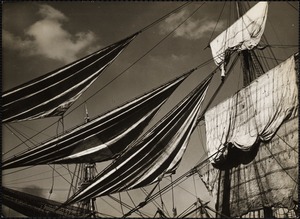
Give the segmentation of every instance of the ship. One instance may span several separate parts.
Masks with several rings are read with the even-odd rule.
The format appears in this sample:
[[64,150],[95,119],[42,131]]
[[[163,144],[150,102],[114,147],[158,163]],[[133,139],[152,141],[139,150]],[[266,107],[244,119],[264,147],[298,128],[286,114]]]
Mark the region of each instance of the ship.
[[[4,134],[2,161],[2,205],[29,217],[65,217],[85,218],[110,217],[233,218],[298,218],[298,94],[299,58],[296,31],[289,44],[273,43],[277,32],[269,21],[278,15],[272,11],[288,8],[298,16],[298,9],[290,2],[201,2],[154,2],[172,9],[153,21],[98,50],[68,64],[2,92],[2,127]],[[105,101],[114,96],[122,96],[121,89],[111,88],[108,98],[96,96],[113,82],[132,71],[132,67],[172,36],[180,36],[179,28],[185,25],[188,21],[208,8],[215,10],[218,5],[220,12],[210,30],[211,37],[206,45],[199,51],[197,63],[176,73],[172,70],[168,79],[164,80],[161,72],[152,72],[150,79],[156,78],[156,85],[117,103],[107,109]],[[166,21],[177,21],[159,41],[117,75],[109,70],[117,71],[114,65],[125,56],[130,49],[137,49],[134,44],[151,30]],[[105,77],[109,78],[108,83],[99,85],[90,93],[91,88]],[[296,24],[278,25],[285,30],[298,25],[298,20],[293,20]],[[229,7],[227,24],[221,19],[226,7]],[[202,153],[192,154],[188,149],[195,145]],[[207,61],[200,57],[202,52],[208,52],[211,58]],[[48,198],[43,191],[38,193],[40,186],[47,186]],[[14,145],[7,140],[8,133],[13,136]],[[130,84],[123,87],[130,89],[141,82]],[[267,37],[267,32],[271,32],[272,42]],[[3,217],[10,217],[9,213],[3,212]],[[176,15],[187,15],[176,20]],[[169,63],[162,63],[166,70]],[[79,121],[75,127],[72,120]],[[26,188],[13,187],[20,184]],[[132,4],[115,2],[110,4]]]

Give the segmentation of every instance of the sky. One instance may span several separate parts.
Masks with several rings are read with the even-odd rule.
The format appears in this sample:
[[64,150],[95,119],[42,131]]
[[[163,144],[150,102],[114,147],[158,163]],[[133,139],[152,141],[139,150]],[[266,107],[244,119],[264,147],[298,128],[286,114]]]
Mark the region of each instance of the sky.
[[[5,91],[23,83],[67,64],[88,54],[124,38],[144,28],[184,3],[180,1],[176,2],[121,2],[103,2],[99,1],[81,2],[62,1],[58,2],[48,1],[31,1],[27,2],[4,2],[2,6],[2,90]],[[191,4],[141,33],[69,110],[73,112],[64,118],[64,130],[84,122],[85,113],[83,105],[72,111],[98,90],[103,89],[86,103],[91,118],[109,110],[166,82],[211,59],[211,51],[207,46],[209,42],[235,20],[235,4],[228,2],[206,2],[198,1]],[[7,175],[10,171],[4,172],[2,182],[6,186],[24,191],[33,191],[47,198],[52,184],[54,188],[50,198],[62,202],[66,200],[67,186],[65,181],[56,177],[53,185],[51,176],[52,172],[48,166],[31,168],[27,170]],[[297,2],[270,2],[265,34],[270,45],[297,45],[299,28],[298,20]],[[156,123],[161,117],[216,67],[212,61],[192,74],[175,92],[154,118],[150,125]],[[191,137],[190,143],[176,175],[179,176],[193,166],[205,156],[204,146],[205,142],[205,126],[201,123]],[[212,105],[216,104],[234,93],[243,87],[242,82],[241,69],[236,69],[232,74]],[[57,121],[57,117],[8,125],[28,136],[32,136],[38,131]],[[9,153],[5,153],[20,142],[15,133],[9,130],[7,126],[3,126],[2,150],[4,159],[28,148],[25,144]],[[181,186],[193,193],[198,193],[202,200],[211,200],[199,178],[195,176]],[[181,188],[176,188],[176,204],[180,213],[196,199]],[[33,143],[40,142],[62,131],[63,127],[59,124],[52,127],[33,139]],[[273,48],[279,60],[287,58],[295,52],[297,48],[293,47],[289,49]],[[120,212],[109,206],[101,198],[98,210],[114,215],[121,216]],[[215,75],[204,102],[205,105],[220,82],[220,75]],[[166,202],[170,212],[171,207],[170,196],[166,196]],[[140,194],[133,191],[132,196],[138,201]],[[178,27],[188,16],[200,7],[188,20]],[[104,163],[98,166],[99,170],[108,164]],[[123,71],[138,60],[139,61],[123,73]],[[148,211],[154,214],[153,206]],[[121,72],[120,77],[111,82]],[[224,10],[220,17],[224,5]]]

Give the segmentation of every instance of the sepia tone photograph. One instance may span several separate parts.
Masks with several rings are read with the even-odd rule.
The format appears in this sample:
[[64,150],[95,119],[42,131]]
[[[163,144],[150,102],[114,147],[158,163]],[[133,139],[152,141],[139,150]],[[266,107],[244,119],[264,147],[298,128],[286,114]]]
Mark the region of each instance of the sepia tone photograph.
[[298,201],[298,147],[299,27],[299,1],[2,1],[2,192],[2,217],[131,218],[295,218],[299,216]]

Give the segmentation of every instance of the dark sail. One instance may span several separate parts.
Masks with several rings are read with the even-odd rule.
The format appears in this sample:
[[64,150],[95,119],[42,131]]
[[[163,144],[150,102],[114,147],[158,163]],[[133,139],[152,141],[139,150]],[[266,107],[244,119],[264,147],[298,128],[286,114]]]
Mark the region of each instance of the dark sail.
[[129,147],[110,165],[91,181],[89,185],[79,190],[74,196],[69,199],[66,203],[72,203],[98,196],[101,196],[130,189],[142,187],[150,184],[156,181],[165,174],[175,171],[179,164],[187,146],[191,134],[196,126],[198,117],[200,112],[201,105],[213,75],[211,73],[206,79],[191,92],[151,129]]
[[2,187],[2,204],[3,204],[29,217],[61,217],[76,218],[85,216],[87,217],[92,213],[88,210],[72,206],[67,206],[59,209],[62,203],[33,195],[19,191]]
[[35,79],[3,93],[2,96],[2,122],[5,123],[15,121],[29,120],[47,117],[64,115],[64,113],[98,77],[105,68],[111,64],[114,60],[123,50],[136,36],[136,34],[100,50],[92,54],[61,68]]
[[60,136],[49,140],[34,148],[10,159],[2,163],[3,169],[32,165],[36,165],[54,163],[84,163],[105,161],[111,159],[123,150],[134,140],[138,137],[161,106],[186,77],[194,71],[193,69],[185,74],[137,98],[84,124],[66,132]]

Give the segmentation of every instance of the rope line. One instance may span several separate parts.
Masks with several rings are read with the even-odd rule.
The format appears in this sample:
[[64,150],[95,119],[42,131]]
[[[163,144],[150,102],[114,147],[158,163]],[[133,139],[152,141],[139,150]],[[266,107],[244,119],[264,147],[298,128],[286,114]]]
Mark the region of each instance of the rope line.
[[[294,9],[298,12],[299,10],[291,4],[291,3],[287,1],[286,3],[287,3]],[[299,2],[298,3],[299,5]]]
[[[140,188],[141,191],[147,196],[149,196],[150,193],[147,192],[145,188]],[[156,200],[153,200],[151,201],[156,208],[159,208],[160,207]]]
[[214,34],[216,28],[220,20],[221,16],[223,13],[224,7],[225,9],[226,2],[227,1],[225,1],[221,10],[221,14],[220,12],[218,19],[217,18],[217,22],[215,26],[209,39],[207,47],[204,49],[208,48]]
[[49,191],[49,195],[48,198],[49,200],[53,191],[54,185],[54,177],[55,167],[55,163],[53,166],[51,180],[52,178],[51,187]]
[[270,153],[271,155],[275,160],[284,172],[297,184],[298,184],[297,180],[294,179],[287,171],[281,164],[276,157],[269,148],[267,145],[266,147]]
[[121,210],[121,211],[124,216],[124,212],[122,203],[120,191],[119,193],[119,197]]
[[116,208],[108,202],[103,198],[101,197],[102,200],[111,207],[118,212],[121,213],[119,210],[119,209]]
[[[126,208],[130,210],[134,208],[133,207],[120,200],[119,200],[111,195],[108,195],[111,199],[120,204]],[[138,211],[137,214],[141,216],[143,215],[147,217],[149,217],[149,214],[141,211]]]
[[179,7],[170,12],[157,20],[145,27],[140,30],[139,32],[143,32],[153,26],[160,22],[171,15],[172,14],[173,14],[178,11],[179,11],[183,8],[192,3],[193,2],[187,2],[185,3]]
[[295,148],[297,147],[294,147],[288,143],[280,136],[276,133],[276,136],[280,137],[278,138],[280,139],[288,146],[294,151],[299,154],[299,153]]

